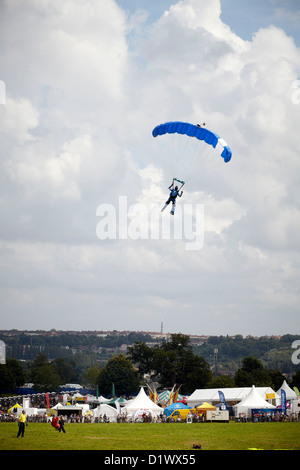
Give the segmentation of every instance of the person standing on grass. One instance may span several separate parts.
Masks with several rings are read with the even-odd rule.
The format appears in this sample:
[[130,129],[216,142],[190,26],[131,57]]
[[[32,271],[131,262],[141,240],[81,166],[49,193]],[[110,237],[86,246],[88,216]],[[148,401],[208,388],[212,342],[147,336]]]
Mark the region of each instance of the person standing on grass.
[[58,423],[59,423],[60,427],[59,428],[59,432],[63,431],[63,433],[66,433],[64,426],[65,422],[63,418],[63,416],[61,416]]
[[26,418],[26,414],[25,410],[23,410],[19,418],[18,423],[19,428],[17,436],[17,439],[21,434],[21,437],[24,437],[25,428]]

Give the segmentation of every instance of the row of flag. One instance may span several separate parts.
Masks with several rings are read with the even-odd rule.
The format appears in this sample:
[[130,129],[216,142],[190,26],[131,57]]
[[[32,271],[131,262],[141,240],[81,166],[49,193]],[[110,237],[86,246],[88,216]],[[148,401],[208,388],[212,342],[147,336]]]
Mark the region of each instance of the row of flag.
[[[167,406],[171,405],[172,403],[176,403],[178,399],[179,392],[181,387],[181,384],[176,390],[176,384],[174,384],[167,402],[166,405]],[[153,389],[151,388],[149,384],[147,384],[149,395],[150,399],[156,404],[158,404],[158,394],[153,384]]]

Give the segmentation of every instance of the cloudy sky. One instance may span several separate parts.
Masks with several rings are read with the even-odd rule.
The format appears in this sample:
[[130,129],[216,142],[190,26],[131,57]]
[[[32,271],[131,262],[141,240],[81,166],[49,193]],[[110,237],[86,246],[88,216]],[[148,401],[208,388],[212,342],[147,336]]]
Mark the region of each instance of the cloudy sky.
[[[125,330],[159,331],[162,320],[165,332],[223,335],[246,335],[299,334],[300,210],[299,162],[300,82],[300,8],[298,0],[156,0],[0,0],[0,147],[1,151],[0,222],[1,329]],[[203,166],[186,184],[173,219],[167,211],[160,213],[160,207],[165,202],[172,177],[183,177],[169,168],[163,137],[152,138],[152,128],[166,121],[205,122],[207,127],[225,139],[232,151],[232,160],[225,164],[218,155],[197,155]],[[174,227],[181,222],[182,236],[175,236]],[[162,236],[163,227],[170,227],[170,236]],[[179,155],[184,160],[190,158],[191,151]]]

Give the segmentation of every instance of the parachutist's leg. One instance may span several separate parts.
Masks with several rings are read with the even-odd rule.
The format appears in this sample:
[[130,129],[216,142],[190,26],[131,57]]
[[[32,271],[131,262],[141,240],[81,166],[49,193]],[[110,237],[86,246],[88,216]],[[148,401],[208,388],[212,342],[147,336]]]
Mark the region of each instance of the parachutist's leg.
[[172,209],[170,213],[173,215],[174,215],[175,211],[175,202],[172,202]]
[[170,199],[166,201],[165,205],[161,210],[161,212],[163,212],[170,202]]

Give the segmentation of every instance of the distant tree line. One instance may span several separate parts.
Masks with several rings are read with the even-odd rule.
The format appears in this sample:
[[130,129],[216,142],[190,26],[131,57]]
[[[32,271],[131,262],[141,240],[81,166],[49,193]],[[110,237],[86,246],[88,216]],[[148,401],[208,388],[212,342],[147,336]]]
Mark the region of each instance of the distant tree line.
[[[73,359],[77,366],[79,375],[94,363],[98,362],[102,365],[119,352],[122,345],[132,346],[136,343],[154,344],[158,341],[149,335],[137,332],[132,332],[127,335],[121,335],[116,332],[104,337],[89,333],[60,332],[33,334],[16,331],[8,335],[0,331],[0,339],[6,343],[6,355],[8,359],[13,358],[24,361],[33,361],[37,355],[41,352],[51,359],[63,358],[68,361]],[[259,359],[265,368],[274,369],[279,369],[282,373],[290,375],[297,372],[297,366],[291,360],[292,351],[291,346],[294,340],[300,340],[300,335],[285,335],[280,338],[272,337],[250,337],[244,338],[240,335],[233,336],[211,336],[201,344],[195,342],[191,343],[192,350],[196,355],[205,359],[212,368],[217,367],[219,372],[234,375],[240,366],[244,357],[250,356]],[[218,350],[216,364],[215,362],[214,349]],[[160,344],[169,343],[165,339]]]
[[[259,359],[264,366],[269,369],[278,369],[285,374],[292,374],[297,372],[300,367],[292,362],[291,357],[293,352],[292,345],[293,342],[300,339],[300,335],[293,335],[287,334],[279,338],[273,337],[250,337],[244,338],[240,334],[233,337],[227,336],[210,336],[207,341],[200,345],[195,345],[193,349],[195,353],[205,358],[213,367],[217,365],[219,371],[230,373],[235,373],[241,365],[243,358],[250,356]],[[218,349],[217,358],[217,363],[215,364],[214,350]]]
[[[32,382],[34,390],[38,392],[53,391],[59,391],[59,385],[67,383],[79,383],[98,390],[100,394],[107,396],[111,395],[113,385],[118,395],[132,395],[138,392],[140,386],[148,381],[157,383],[159,389],[172,388],[174,384],[181,385],[181,393],[189,394],[198,388],[202,388],[257,386],[270,386],[275,390],[279,389],[285,377],[279,369],[273,369],[265,368],[261,361],[251,356],[244,357],[234,376],[216,372],[205,359],[194,353],[189,336],[178,334],[173,334],[169,341],[159,344],[150,345],[140,341],[135,342],[128,350],[126,355],[118,354],[110,358],[101,366],[97,361],[84,369],[84,373],[79,374],[76,361],[63,358],[57,358],[50,361],[42,351],[37,355],[33,361],[21,362],[13,358],[7,359],[6,364],[0,364],[0,393],[11,392],[17,387],[21,386],[26,382]],[[300,371],[298,370],[289,381],[290,385],[300,387]]]
[[41,352],[54,359],[60,357],[66,358],[77,352],[101,356],[105,359],[107,359],[106,349],[114,349],[119,348],[124,344],[130,345],[138,341],[152,342],[153,338],[150,335],[137,332],[132,332],[127,335],[112,334],[105,336],[99,336],[96,334],[88,334],[68,332],[59,333],[54,331],[47,334],[32,334],[25,332],[17,332],[8,334],[0,333],[0,340],[4,341],[6,348],[6,356],[9,358],[14,358],[22,360],[34,360],[37,354]]

